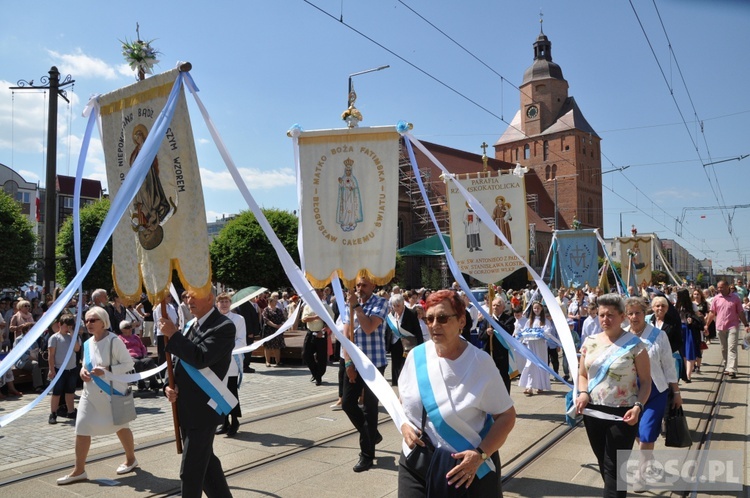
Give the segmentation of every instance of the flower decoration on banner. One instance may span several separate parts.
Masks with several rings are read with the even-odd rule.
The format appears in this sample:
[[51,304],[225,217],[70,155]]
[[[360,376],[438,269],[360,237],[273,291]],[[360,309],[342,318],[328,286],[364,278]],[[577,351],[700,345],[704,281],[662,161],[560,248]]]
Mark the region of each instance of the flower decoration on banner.
[[153,48],[151,44],[154,40],[147,41],[137,40],[131,42],[120,40],[122,44],[122,54],[132,70],[153,75],[153,66],[159,63],[157,56],[160,52]]
[[572,222],[572,227],[574,230],[578,230],[582,229],[582,225],[580,221],[575,217],[574,218]]
[[572,281],[570,284],[570,288],[573,289],[577,289],[575,290],[582,288],[582,284],[576,281]]
[[363,120],[363,117],[360,111],[352,104],[351,104],[348,109],[343,112],[341,116],[342,120],[346,121],[349,128],[357,127],[359,122]]
[[627,249],[627,254],[629,258],[632,258],[637,256],[637,253],[635,252],[631,249]]

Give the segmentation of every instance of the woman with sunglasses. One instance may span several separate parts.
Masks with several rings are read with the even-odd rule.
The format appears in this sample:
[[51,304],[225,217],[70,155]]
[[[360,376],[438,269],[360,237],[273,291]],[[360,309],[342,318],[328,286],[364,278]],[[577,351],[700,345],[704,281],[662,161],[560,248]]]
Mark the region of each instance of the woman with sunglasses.
[[[426,496],[428,482],[433,496],[447,496],[447,489],[466,488],[468,496],[499,496],[501,492],[499,450],[515,424],[515,409],[491,356],[461,338],[461,331],[465,323],[465,306],[458,294],[449,290],[442,290],[431,294],[426,302],[425,320],[428,326],[431,340],[414,348],[407,357],[398,382],[400,396],[408,422],[401,426],[403,441],[398,473],[399,497],[413,497]],[[435,448],[429,471],[423,476],[406,458],[416,446],[425,447],[427,438]]]
[[16,307],[16,312],[12,317],[10,321],[9,329],[12,335],[14,341],[18,335],[25,334],[32,327],[35,322],[32,315],[30,302],[26,300],[20,300]]
[[[109,316],[104,308],[94,306],[87,311],[85,318],[85,325],[91,337],[84,345],[84,363],[79,374],[85,385],[79,403],[76,421],[75,466],[71,473],[57,480],[58,486],[88,480],[85,465],[91,442],[91,436],[106,435],[116,433],[125,451],[126,461],[116,469],[118,476],[132,471],[139,466],[135,456],[133,435],[128,424],[114,425],[110,397],[110,382],[105,378],[112,374],[117,375],[125,374],[133,369],[134,363],[124,343],[113,333],[109,332],[110,325]],[[111,386],[118,392],[125,392],[127,385],[114,381]]]

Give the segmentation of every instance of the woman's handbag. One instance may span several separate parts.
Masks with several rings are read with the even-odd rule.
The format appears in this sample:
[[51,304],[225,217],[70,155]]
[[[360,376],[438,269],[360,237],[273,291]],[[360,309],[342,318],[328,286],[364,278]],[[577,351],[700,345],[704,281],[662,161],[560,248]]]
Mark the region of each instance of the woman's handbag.
[[677,447],[679,448],[692,446],[692,442],[686,419],[683,412],[682,407],[670,409],[666,423],[666,440],[665,445],[668,447]]
[[[111,406],[113,418],[113,423],[117,426],[125,424],[136,419],[136,413],[133,394],[131,386],[127,386],[126,390],[124,394],[116,394],[112,381],[110,381]],[[111,370],[113,356],[112,351],[113,345],[110,341],[110,362],[109,366]],[[113,337],[111,341],[116,340],[120,340]]]
[[425,446],[416,445],[405,459],[406,467],[421,478],[422,480],[426,480],[427,473],[431,464],[435,450],[434,446],[425,432],[426,410],[423,408],[420,440],[425,443]]

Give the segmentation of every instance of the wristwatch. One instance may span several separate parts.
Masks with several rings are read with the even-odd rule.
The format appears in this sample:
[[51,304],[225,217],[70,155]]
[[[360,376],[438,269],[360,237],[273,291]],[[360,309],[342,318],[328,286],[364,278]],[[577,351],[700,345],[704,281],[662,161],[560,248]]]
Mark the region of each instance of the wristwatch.
[[643,405],[642,403],[637,401],[637,402],[634,403],[634,407],[635,406],[639,407],[640,411],[643,412]]
[[355,308],[361,307],[361,304],[360,303],[356,303],[353,307],[352,305],[352,310],[357,309]]
[[476,447],[474,450],[479,454],[482,460],[483,461],[487,460],[490,457],[480,448],[482,447]]

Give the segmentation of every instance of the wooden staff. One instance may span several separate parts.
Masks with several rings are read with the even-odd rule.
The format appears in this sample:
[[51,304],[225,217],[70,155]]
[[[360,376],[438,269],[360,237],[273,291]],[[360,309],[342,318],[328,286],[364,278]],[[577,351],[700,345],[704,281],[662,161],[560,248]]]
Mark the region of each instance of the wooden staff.
[[[488,285],[488,300],[490,312],[490,315],[492,315],[492,304],[494,300],[495,296],[493,286],[490,282]],[[489,327],[491,332],[488,334],[488,338],[490,349],[490,356],[494,358],[493,353],[494,346],[493,348],[494,327],[490,323]]]
[[[176,443],[177,454],[182,454],[183,450],[179,422],[179,418],[176,405],[175,403],[171,403]],[[167,352],[166,355],[168,378],[168,382],[170,389],[175,390],[174,372],[171,354]],[[169,320],[167,309],[167,305],[165,300],[160,301],[161,316]],[[166,348],[169,338],[163,335]],[[180,333],[179,329],[176,333]]]

